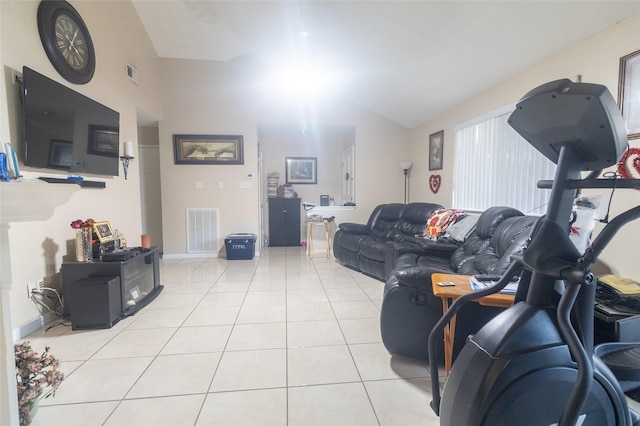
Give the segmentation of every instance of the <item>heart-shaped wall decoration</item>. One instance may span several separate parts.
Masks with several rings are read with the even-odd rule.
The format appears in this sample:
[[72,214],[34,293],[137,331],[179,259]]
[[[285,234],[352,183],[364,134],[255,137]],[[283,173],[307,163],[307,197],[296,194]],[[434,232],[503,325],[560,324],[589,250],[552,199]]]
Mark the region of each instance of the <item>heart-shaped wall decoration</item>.
[[438,192],[441,185],[441,176],[437,174],[434,174],[430,176],[429,181],[429,185],[431,190],[434,194]]
[[640,178],[640,148],[629,148],[624,154],[618,163],[618,173],[624,178]]

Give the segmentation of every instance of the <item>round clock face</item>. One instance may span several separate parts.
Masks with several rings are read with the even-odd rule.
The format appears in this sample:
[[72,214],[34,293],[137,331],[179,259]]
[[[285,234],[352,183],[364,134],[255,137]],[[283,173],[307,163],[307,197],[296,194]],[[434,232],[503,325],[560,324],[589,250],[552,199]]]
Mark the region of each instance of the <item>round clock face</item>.
[[65,14],[61,14],[56,18],[55,25],[55,33],[58,49],[68,64],[73,68],[77,70],[81,70],[87,65],[89,54],[85,35],[76,22],[72,18]]
[[95,69],[95,54],[93,44],[88,30],[78,12],[66,1],[44,0],[40,4],[38,10],[38,27],[42,43],[46,53],[53,66],[66,80],[78,84],[87,84],[93,76]]

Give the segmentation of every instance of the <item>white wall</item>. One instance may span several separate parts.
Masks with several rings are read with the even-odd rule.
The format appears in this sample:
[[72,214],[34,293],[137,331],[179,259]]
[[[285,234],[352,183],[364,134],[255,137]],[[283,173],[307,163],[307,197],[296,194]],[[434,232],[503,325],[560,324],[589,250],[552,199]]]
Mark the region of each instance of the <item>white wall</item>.
[[[446,206],[451,205],[453,184],[453,166],[454,150],[453,127],[459,124],[497,108],[519,100],[525,93],[543,83],[562,78],[572,78],[581,74],[584,82],[604,84],[617,99],[618,88],[619,58],[640,49],[640,14],[637,14],[529,68],[496,86],[470,99],[456,108],[413,129],[411,133],[411,158],[417,159],[412,170],[412,181],[426,182],[422,185],[413,185],[411,189],[411,199],[423,199],[429,197]],[[624,229],[602,255],[601,259],[616,273],[636,280],[640,278],[640,251],[637,243],[640,236],[640,221],[636,221]],[[433,172],[428,172],[428,135],[443,129],[445,134],[444,169],[436,172],[442,176],[442,185],[437,195],[432,195],[426,183]],[[617,190],[612,207],[612,216],[640,203],[640,192],[629,190]],[[631,141],[631,146],[639,146],[640,140]],[[598,193],[603,191],[590,191]]]
[[[137,107],[141,109],[160,119],[158,60],[154,50],[130,2],[87,1],[70,1],[84,19],[90,32],[96,51],[96,70],[93,79],[87,85],[76,85],[66,82],[54,69],[46,56],[39,37],[36,18],[39,1],[14,1],[2,0],[0,4],[1,65],[0,116],[0,141],[21,145],[19,115],[20,109],[17,98],[18,86],[11,83],[11,68],[20,71],[25,65],[119,112],[120,116],[120,141],[133,141],[137,151]],[[131,241],[139,242],[141,231],[141,213],[138,163],[132,160],[127,181],[121,170],[118,178],[86,175],[85,178],[106,182],[106,189],[83,189],[75,193],[68,202],[60,205],[49,220],[42,222],[22,222],[12,224],[9,233],[9,245],[11,260],[11,273],[8,277],[3,270],[3,281],[8,280],[12,285],[11,297],[12,327],[16,329],[38,318],[39,314],[34,304],[27,298],[26,283],[44,279],[48,285],[58,286],[60,266],[66,257],[74,254],[70,246],[74,234],[68,224],[75,219],[107,220]],[[25,178],[34,179],[40,176],[66,177],[65,173],[25,168],[21,171]],[[140,85],[136,86],[126,76],[124,70],[127,61],[140,71]]]

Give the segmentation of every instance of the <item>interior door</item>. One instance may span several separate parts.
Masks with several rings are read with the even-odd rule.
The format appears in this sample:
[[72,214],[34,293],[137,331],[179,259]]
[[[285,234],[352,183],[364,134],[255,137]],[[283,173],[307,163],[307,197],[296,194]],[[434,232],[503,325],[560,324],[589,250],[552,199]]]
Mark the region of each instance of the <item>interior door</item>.
[[354,191],[355,175],[354,166],[355,162],[354,155],[355,155],[353,145],[343,152],[342,165],[342,203],[351,202],[355,202]]

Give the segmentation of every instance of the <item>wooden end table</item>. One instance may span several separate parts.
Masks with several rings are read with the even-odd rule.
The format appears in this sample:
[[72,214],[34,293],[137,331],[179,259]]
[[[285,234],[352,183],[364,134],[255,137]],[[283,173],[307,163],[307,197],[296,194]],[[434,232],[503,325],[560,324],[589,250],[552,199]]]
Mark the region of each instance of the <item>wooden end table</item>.
[[[306,221],[307,231],[307,255],[312,257],[315,256],[325,256],[328,258],[330,257],[331,243],[331,222],[326,221]],[[323,251],[319,251],[315,252],[313,248],[313,226],[324,226],[324,238],[326,244]]]
[[[434,295],[442,299],[443,309],[443,315],[445,314],[454,300],[461,296],[473,291],[468,275],[444,274],[436,273],[431,276],[432,284],[432,291]],[[449,323],[444,329],[444,341],[445,373],[448,375],[451,369],[453,354],[453,349],[455,334],[456,317],[454,314]],[[474,300],[476,302],[482,305],[496,307],[510,307],[514,301],[516,295],[497,293]],[[437,282],[452,282],[455,286],[439,286]]]

